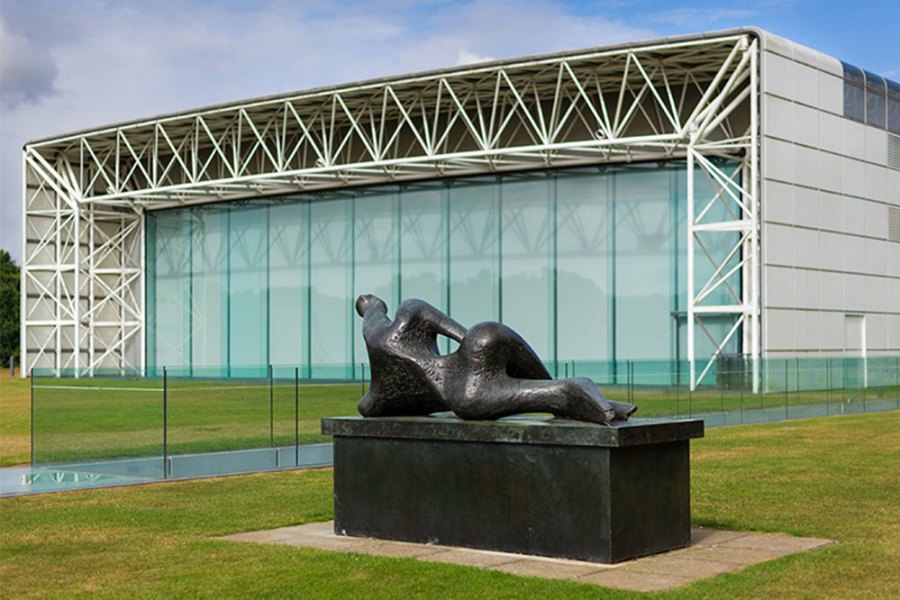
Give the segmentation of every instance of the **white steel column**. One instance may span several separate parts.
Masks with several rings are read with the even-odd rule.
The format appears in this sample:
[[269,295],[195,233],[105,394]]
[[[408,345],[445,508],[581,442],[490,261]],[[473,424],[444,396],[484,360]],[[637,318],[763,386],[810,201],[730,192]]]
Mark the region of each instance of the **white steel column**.
[[23,201],[21,220],[21,257],[22,263],[20,269],[20,365],[20,377],[29,377],[31,364],[30,365],[28,354],[29,347],[26,326],[28,305],[27,300],[29,288],[25,271],[25,261],[27,256],[28,242],[28,220],[27,216],[28,194],[28,179],[27,158],[23,154],[21,169],[21,189]]
[[82,302],[81,273],[82,269],[81,258],[81,218],[82,208],[76,203],[74,209],[74,227],[73,244],[74,250],[73,261],[74,267],[73,280],[74,309],[73,346],[74,360],[73,365],[75,378],[81,377],[81,358],[82,348],[81,325],[82,316],[81,311]]
[[751,50],[750,87],[750,121],[750,162],[749,166],[750,176],[750,218],[751,222],[750,249],[750,269],[749,282],[745,280],[745,288],[749,283],[750,293],[749,303],[750,313],[750,352],[752,364],[752,390],[755,395],[760,390],[760,354],[761,350],[760,329],[760,285],[761,281],[759,237],[760,233],[759,158],[759,102],[761,97],[759,86],[759,52],[757,39],[755,48]]
[[[746,38],[740,41],[706,90],[685,128],[689,137],[687,152],[688,173],[687,178],[687,294],[688,359],[690,366],[690,387],[695,390],[740,329],[744,329],[743,351],[750,354],[753,367],[753,390],[758,391],[759,323],[758,122],[758,40]],[[736,241],[724,256],[714,256],[704,242],[709,236],[736,233]],[[739,105],[749,100],[749,121],[745,131],[738,132],[727,126],[729,116]],[[713,199],[702,198],[702,206],[698,206],[695,191],[695,167],[704,174],[712,185],[714,193]],[[702,362],[699,374],[696,335],[698,328],[714,347],[712,356]],[[729,318],[735,319],[726,334],[716,336],[704,323],[704,317]],[[729,156],[722,151],[736,152],[740,165],[731,172],[724,170],[712,159]],[[710,276],[697,281],[698,259],[706,260],[713,271]],[[714,218],[714,207],[725,208],[726,216]],[[732,287],[735,275],[741,279],[741,294]],[[714,292],[725,299],[710,304]],[[744,181],[735,181],[740,172]],[[733,61],[738,61],[733,69],[728,68]],[[696,248],[702,251],[702,258],[697,255]]]
[[138,282],[141,306],[143,307],[139,324],[140,331],[139,336],[139,361],[138,365],[142,376],[146,375],[147,364],[146,345],[147,312],[146,301],[147,294],[146,285],[146,216],[144,210],[138,211],[139,225],[138,236],[139,250],[139,258],[140,272]]
[[93,209],[87,211],[90,216],[88,249],[89,247],[88,266],[89,272],[88,279],[89,283],[88,288],[88,353],[89,375],[94,376],[95,344],[95,338],[96,334],[95,325],[95,318],[93,308],[96,290],[95,289],[96,268],[95,261],[95,224],[92,219]]
[[694,242],[692,226],[695,220],[694,209],[695,204],[694,157],[693,153],[689,151],[687,155],[687,205],[686,210],[687,232],[687,296],[688,300],[687,307],[687,357],[689,362],[690,390],[695,389],[696,376],[695,345],[695,304],[694,300],[695,286],[695,261]]

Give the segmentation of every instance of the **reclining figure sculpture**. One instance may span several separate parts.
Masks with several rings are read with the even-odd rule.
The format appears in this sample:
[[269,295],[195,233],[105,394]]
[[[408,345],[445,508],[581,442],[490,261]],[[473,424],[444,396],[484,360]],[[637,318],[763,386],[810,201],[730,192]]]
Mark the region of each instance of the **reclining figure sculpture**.
[[[359,412],[366,417],[391,416],[418,416],[450,410],[463,419],[493,419],[524,412],[548,412],[558,417],[609,425],[613,421],[626,419],[637,409],[635,405],[606,400],[597,386],[588,378],[553,379],[533,349],[512,329],[498,322],[481,322],[467,329],[428,303],[415,299],[405,300],[398,306],[394,320],[389,319],[385,302],[373,295],[360,295],[356,302],[357,313],[363,318],[363,331],[371,366],[371,387],[359,404]],[[444,355],[439,353],[437,343],[438,334],[459,342],[457,351]]]

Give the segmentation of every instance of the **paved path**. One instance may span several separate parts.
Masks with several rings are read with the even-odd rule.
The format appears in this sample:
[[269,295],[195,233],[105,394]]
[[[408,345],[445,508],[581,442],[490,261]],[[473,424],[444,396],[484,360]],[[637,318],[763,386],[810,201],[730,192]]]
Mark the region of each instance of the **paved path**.
[[506,572],[512,574],[573,581],[635,591],[649,591],[669,589],[687,585],[697,580],[739,570],[758,563],[833,543],[829,539],[797,537],[781,534],[738,532],[702,528],[692,529],[692,544],[687,548],[612,565],[572,560],[530,556],[501,552],[335,535],[331,521],[269,530],[243,533],[217,538],[226,540],[297,546],[329,551],[350,552],[391,557],[409,557],[428,562],[442,562]]

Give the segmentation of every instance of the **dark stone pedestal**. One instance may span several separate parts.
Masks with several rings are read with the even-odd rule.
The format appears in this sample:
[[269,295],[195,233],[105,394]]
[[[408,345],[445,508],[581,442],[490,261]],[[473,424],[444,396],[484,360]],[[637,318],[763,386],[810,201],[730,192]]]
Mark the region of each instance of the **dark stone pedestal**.
[[703,436],[702,420],[658,421],[636,419],[614,427],[536,417],[516,417],[493,421],[465,421],[454,417],[328,418],[322,420],[322,433],[334,435],[334,496],[336,534],[449,545],[613,563],[689,545],[690,540],[689,439]]

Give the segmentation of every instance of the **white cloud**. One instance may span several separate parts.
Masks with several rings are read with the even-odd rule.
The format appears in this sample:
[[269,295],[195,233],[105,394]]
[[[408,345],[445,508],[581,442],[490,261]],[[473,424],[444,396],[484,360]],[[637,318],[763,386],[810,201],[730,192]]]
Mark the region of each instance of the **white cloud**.
[[154,2],[99,0],[61,3],[50,0],[3,0],[3,88],[10,82],[10,101],[0,106],[0,245],[20,258],[20,191],[21,149],[25,141],[125,120],[238,99],[485,60],[613,43],[654,36],[653,32],[599,16],[575,14],[560,3],[536,0],[424,4],[399,0],[385,4],[342,2],[320,5],[285,0],[212,2],[205,0],[158,0]]
[[463,65],[487,62],[495,60],[495,57],[485,56],[481,56],[470,51],[462,47],[457,54],[456,65]]
[[57,74],[57,65],[48,51],[31,43],[26,37],[9,31],[2,17],[0,17],[0,105],[6,108],[13,108],[21,103],[35,102],[44,97],[54,93],[54,84]]
[[684,27],[688,27],[694,30],[700,30],[707,26],[724,21],[732,22],[737,21],[746,21],[757,16],[759,10],[734,9],[688,8],[684,7],[665,11],[645,16],[646,22]]

